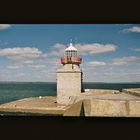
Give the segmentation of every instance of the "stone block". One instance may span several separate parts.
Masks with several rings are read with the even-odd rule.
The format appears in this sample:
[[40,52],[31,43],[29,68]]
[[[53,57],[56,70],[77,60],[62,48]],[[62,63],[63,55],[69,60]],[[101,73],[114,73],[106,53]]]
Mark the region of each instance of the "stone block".
[[134,101],[136,100],[132,101],[129,101],[129,116],[132,117],[140,117],[140,101]]
[[86,116],[115,116],[113,117],[117,116],[116,117],[122,116],[120,117],[125,116],[129,115],[128,114],[126,105],[126,101],[108,100],[92,99],[91,99],[87,101],[84,101],[84,105],[85,113]]

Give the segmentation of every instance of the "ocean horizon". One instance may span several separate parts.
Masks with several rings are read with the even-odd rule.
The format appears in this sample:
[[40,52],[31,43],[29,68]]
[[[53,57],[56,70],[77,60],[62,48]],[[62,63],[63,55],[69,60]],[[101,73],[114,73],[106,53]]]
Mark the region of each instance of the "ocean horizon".
[[[27,82],[9,81],[0,81],[0,104],[10,102],[10,101],[14,101],[20,99],[32,97],[47,96],[56,96],[56,86],[57,88],[56,82]],[[84,82],[83,84],[83,88],[86,89],[105,89],[116,90],[120,90],[120,91],[125,88],[140,88],[140,82],[121,82],[117,83],[101,82]]]

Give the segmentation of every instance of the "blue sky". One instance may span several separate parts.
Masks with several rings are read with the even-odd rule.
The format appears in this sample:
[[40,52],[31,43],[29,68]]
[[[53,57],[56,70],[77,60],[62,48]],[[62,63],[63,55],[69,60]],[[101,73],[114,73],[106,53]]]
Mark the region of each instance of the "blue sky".
[[57,69],[62,68],[59,59],[63,56],[64,50],[70,42],[70,39],[72,39],[75,46],[78,50],[83,59],[83,63],[81,64],[81,68],[84,74],[84,81],[89,82],[140,82],[140,24],[0,24],[0,81],[41,81],[56,82],[56,73]]

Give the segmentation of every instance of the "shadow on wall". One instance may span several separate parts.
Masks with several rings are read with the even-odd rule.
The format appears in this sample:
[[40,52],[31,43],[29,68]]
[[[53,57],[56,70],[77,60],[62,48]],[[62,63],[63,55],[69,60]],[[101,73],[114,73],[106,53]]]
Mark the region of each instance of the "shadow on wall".
[[80,112],[80,116],[85,116],[85,113],[83,101],[82,103]]

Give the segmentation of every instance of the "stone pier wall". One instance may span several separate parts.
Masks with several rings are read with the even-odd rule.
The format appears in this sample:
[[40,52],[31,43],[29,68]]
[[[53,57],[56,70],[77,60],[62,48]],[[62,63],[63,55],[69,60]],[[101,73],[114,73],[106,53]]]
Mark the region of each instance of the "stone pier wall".
[[121,100],[123,101],[119,100],[118,101],[116,100],[109,100],[93,99],[83,100],[84,104],[85,116],[102,116],[119,117],[140,117],[140,100]]
[[129,89],[123,89],[122,92],[129,94],[135,95],[136,96],[140,96],[140,88],[133,88]]

